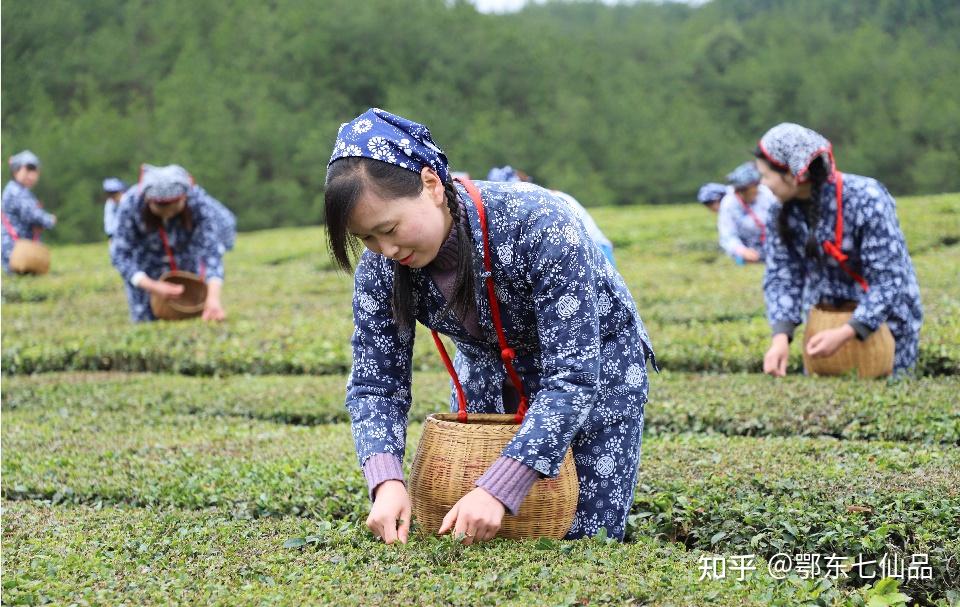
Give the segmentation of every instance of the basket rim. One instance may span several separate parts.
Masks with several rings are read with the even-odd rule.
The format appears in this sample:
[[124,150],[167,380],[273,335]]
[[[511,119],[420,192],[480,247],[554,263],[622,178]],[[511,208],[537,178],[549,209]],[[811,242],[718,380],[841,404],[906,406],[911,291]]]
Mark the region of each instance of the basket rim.
[[183,270],[172,270],[165,272],[160,276],[159,280],[164,280],[171,277],[184,278],[192,279],[198,282],[202,282],[201,278],[198,274],[191,272]]
[[515,414],[483,413],[468,413],[468,420],[466,423],[458,421],[458,413],[448,412],[437,412],[427,416],[425,422],[442,426],[464,428],[470,426],[500,426],[519,427],[520,425],[515,420]]
[[42,250],[49,251],[49,247],[42,242],[29,239],[20,238],[15,241],[14,245],[16,248],[19,244],[20,249],[27,249]]
[[849,301],[837,306],[824,303],[818,303],[814,305],[811,311],[814,309],[821,312],[832,313],[850,313],[856,310],[859,304],[857,301]]
[[[165,305],[177,312],[187,314],[195,314],[203,311],[205,303],[201,302],[189,304],[181,302],[180,300],[171,298],[164,301]],[[171,270],[162,274],[159,280],[164,281],[169,278],[184,278],[199,283],[205,288],[207,287],[200,276],[192,272],[181,270]]]

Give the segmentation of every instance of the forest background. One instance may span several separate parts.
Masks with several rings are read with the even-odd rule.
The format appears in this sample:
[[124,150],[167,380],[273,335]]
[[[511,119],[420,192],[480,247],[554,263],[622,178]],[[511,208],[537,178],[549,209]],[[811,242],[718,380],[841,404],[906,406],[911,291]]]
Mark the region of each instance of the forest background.
[[141,162],[183,164],[206,189],[236,212],[241,230],[321,223],[324,171],[338,126],[370,106],[379,106],[427,124],[455,167],[482,178],[491,166],[509,164],[526,170],[541,184],[571,192],[588,206],[691,201],[701,182],[718,180],[748,156],[760,134],[775,123],[792,120],[815,128],[833,140],[840,169],[879,178],[895,195],[960,191],[960,4],[952,0],[716,0],[700,6],[673,3],[622,5],[550,2],[507,14],[482,14],[468,2],[368,0],[238,2],[178,0],[45,0],[40,11],[35,3],[2,1],[2,141],[4,157],[28,147],[44,161],[38,196],[60,219],[48,238],[56,243],[102,240],[101,179],[113,175],[134,182]]

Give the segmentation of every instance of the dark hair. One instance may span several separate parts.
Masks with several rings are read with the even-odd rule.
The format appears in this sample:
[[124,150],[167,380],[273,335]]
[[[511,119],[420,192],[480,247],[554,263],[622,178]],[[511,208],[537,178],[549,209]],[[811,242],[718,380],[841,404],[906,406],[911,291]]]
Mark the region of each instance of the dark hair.
[[[821,249],[815,233],[820,219],[820,212],[819,195],[825,182],[829,178],[826,165],[822,158],[818,156],[811,163],[808,168],[811,185],[811,197],[809,201],[792,198],[781,205],[777,218],[777,229],[780,236],[788,248],[793,246],[796,235],[789,231],[788,218],[793,208],[799,207],[803,213],[809,229],[804,248],[806,256],[819,259],[821,255]],[[789,172],[789,168],[772,163],[758,146],[754,151],[754,155],[765,162],[774,172],[784,175]]]
[[[157,231],[162,224],[162,219],[150,210],[149,202],[145,200],[142,208],[141,215],[142,220],[149,232]],[[183,209],[178,215],[187,231],[192,231],[194,226],[193,216],[191,211],[189,205],[185,204]]]
[[[358,240],[350,235],[347,225],[350,215],[364,191],[368,188],[378,196],[388,200],[419,195],[424,187],[419,173],[389,163],[362,157],[345,157],[334,162],[328,169],[325,188],[325,218],[329,250],[341,269],[352,272],[351,254],[357,258],[362,247]],[[474,304],[472,261],[472,242],[462,220],[458,192],[449,179],[444,185],[444,195],[458,235],[457,267],[453,294],[442,314],[452,310],[461,323]],[[394,319],[401,328],[411,328],[414,320],[411,269],[393,261],[394,274],[392,304]]]

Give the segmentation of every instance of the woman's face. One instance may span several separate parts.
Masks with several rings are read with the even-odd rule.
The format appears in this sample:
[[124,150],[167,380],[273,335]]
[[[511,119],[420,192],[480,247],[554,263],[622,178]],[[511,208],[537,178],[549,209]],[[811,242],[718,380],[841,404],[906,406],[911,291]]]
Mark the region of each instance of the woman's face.
[[22,165],[14,174],[14,180],[30,190],[35,186],[39,178],[39,169],[32,165]]
[[758,159],[757,166],[762,178],[762,183],[768,187],[781,202],[787,201],[797,197],[799,190],[799,184],[795,176],[791,172],[781,173],[774,170],[766,160]]
[[753,204],[757,197],[758,191],[758,185],[751,185],[744,189],[738,190],[738,192],[743,201],[747,204]]
[[389,199],[384,199],[368,189],[361,195],[350,216],[347,225],[349,232],[361,240],[366,248],[373,252],[413,268],[421,268],[433,261],[449,233],[453,221],[446,204],[443,183],[431,169],[424,168],[421,174],[423,188],[418,196]]
[[183,196],[175,201],[162,204],[148,200],[149,210],[155,215],[164,220],[168,220],[180,213],[185,208],[186,196]]

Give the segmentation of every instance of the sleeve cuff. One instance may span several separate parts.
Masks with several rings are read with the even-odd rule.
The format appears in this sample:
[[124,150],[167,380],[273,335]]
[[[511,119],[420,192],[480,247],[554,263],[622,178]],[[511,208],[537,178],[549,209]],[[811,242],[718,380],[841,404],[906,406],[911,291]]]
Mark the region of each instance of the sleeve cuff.
[[143,279],[147,277],[146,273],[142,271],[137,271],[132,275],[130,279],[130,283],[135,287],[139,288],[140,283]]
[[502,455],[477,481],[476,485],[484,489],[496,498],[501,501],[510,514],[515,516],[518,512],[523,501],[540,475],[537,471],[518,461]]
[[874,330],[863,323],[854,319],[852,319],[847,322],[854,330],[858,340],[863,341],[867,339],[874,331]]
[[796,324],[788,321],[777,321],[772,324],[772,334],[775,335],[782,333],[787,335],[789,342],[792,342]]
[[363,471],[368,487],[368,495],[371,501],[373,501],[374,491],[380,484],[388,480],[404,480],[401,462],[395,455],[387,453],[377,453],[369,457],[363,464]]

